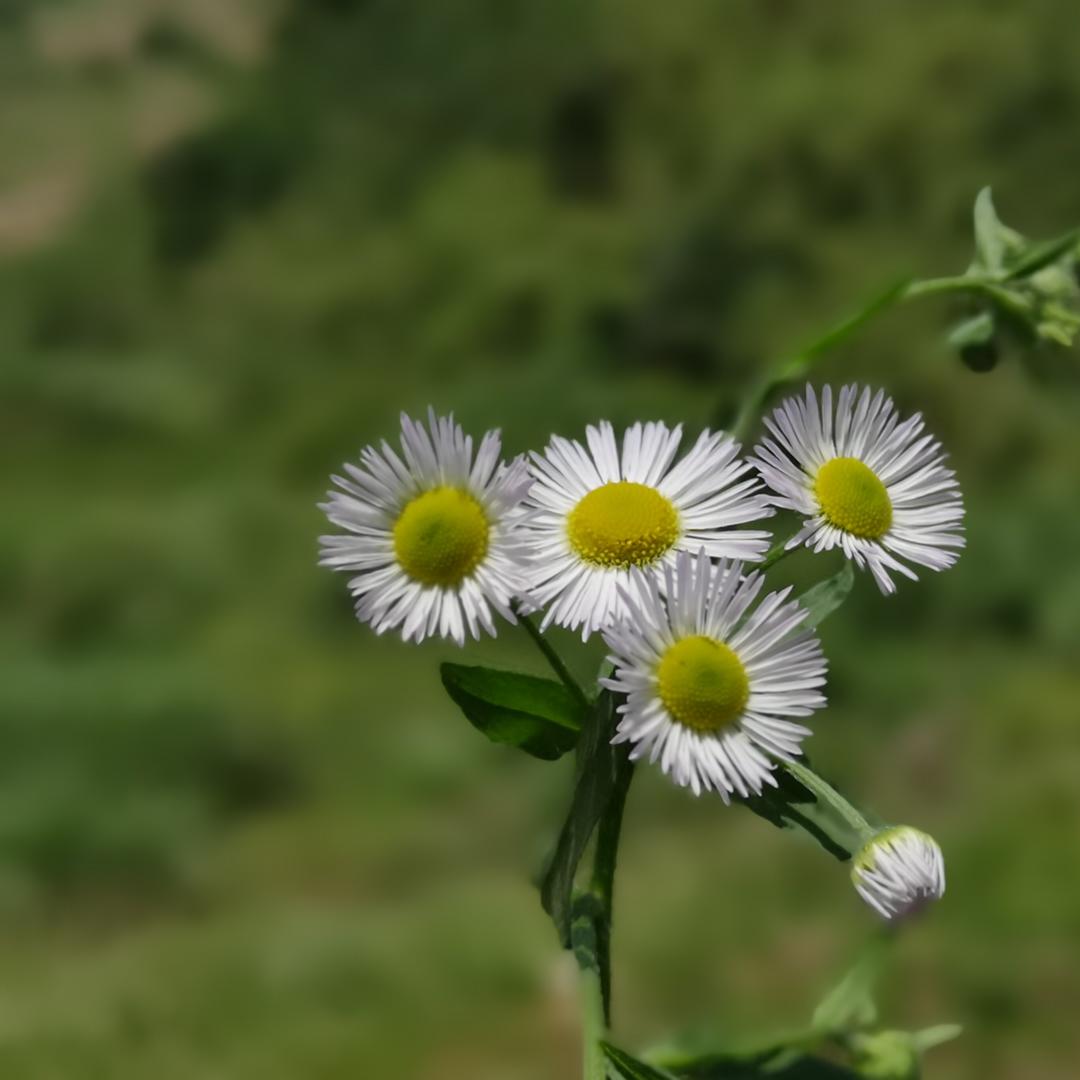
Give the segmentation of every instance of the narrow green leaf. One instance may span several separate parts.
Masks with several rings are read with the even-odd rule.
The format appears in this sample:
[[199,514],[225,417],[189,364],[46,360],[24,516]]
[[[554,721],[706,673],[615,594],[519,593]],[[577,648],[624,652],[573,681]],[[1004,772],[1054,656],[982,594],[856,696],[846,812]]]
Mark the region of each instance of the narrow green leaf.
[[996,274],[1003,268],[1006,250],[1002,224],[997,216],[990,187],[984,187],[977,195],[974,206],[974,224],[976,259],[980,268]]
[[813,1027],[824,1034],[844,1034],[869,1027],[877,1019],[877,1010],[873,997],[873,990],[880,970],[881,952],[880,941],[871,944],[847,973],[823,998],[815,1010],[812,1020]]
[[643,1062],[608,1042],[602,1042],[601,1045],[609,1063],[613,1067],[615,1075],[626,1080],[676,1080],[673,1074]]
[[838,792],[814,773],[808,765],[795,762],[783,762],[774,771],[777,787],[766,786],[760,795],[736,800],[753,812],[779,828],[798,828],[805,832],[834,857],[845,862],[855,855],[878,826],[878,822],[867,822],[866,817]]
[[984,311],[957,324],[950,332],[947,339],[950,346],[956,349],[962,349],[974,346],[983,346],[992,341],[995,329],[993,316],[989,311]]
[[610,691],[603,691],[587,718],[579,743],[575,787],[569,811],[541,880],[540,887],[542,905],[554,921],[564,946],[570,947],[573,885],[578,866],[593,833],[620,785],[629,783],[631,771],[624,747],[614,748],[610,742],[615,726],[615,700]]
[[584,720],[584,709],[563,685],[555,681],[524,674],[446,663],[439,668],[443,686],[471,723],[494,742],[515,746],[537,758],[554,760],[573,748],[577,743]]
[[1009,262],[1004,276],[1005,280],[1015,280],[1029,277],[1045,267],[1057,262],[1076,248],[1080,241],[1080,229],[1074,229],[1054,239],[1030,245],[1013,260]]
[[962,1035],[963,1029],[959,1024],[952,1023],[932,1026],[912,1034],[912,1040],[916,1050],[921,1054],[926,1051],[953,1040]]
[[710,1063],[703,1062],[701,1066],[676,1074],[683,1080],[861,1080],[861,1074],[841,1065],[817,1057],[803,1055],[787,1061],[769,1061],[754,1063],[736,1060],[715,1059]]
[[808,613],[803,625],[812,628],[818,626],[826,617],[840,607],[852,590],[854,579],[854,573],[851,561],[845,561],[844,565],[838,573],[812,587],[797,598],[799,603]]

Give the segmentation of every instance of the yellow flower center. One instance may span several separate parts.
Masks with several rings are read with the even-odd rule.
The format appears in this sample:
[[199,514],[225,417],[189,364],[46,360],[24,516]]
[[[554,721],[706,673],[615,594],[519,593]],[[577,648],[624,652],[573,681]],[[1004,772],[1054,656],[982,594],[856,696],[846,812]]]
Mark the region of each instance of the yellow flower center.
[[877,540],[884,536],[892,525],[893,509],[886,487],[876,474],[862,461],[848,456],[829,460],[818,470],[814,482],[814,491],[823,515],[833,525],[856,537]]
[[393,528],[394,548],[398,563],[409,577],[428,586],[453,586],[459,583],[476,569],[488,552],[490,525],[482,506],[468,493],[453,487],[437,487],[417,496],[404,507]]
[[651,487],[636,482],[620,481],[607,483],[584,496],[569,514],[567,522],[568,538],[575,552],[585,561],[608,568],[650,565],[671,548],[680,535],[678,514],[671,501]]
[[678,641],[665,652],[658,667],[658,683],[660,697],[672,717],[680,724],[699,732],[714,732],[733,724],[739,719],[750,697],[750,683],[743,664],[731,647],[704,636],[691,636]]

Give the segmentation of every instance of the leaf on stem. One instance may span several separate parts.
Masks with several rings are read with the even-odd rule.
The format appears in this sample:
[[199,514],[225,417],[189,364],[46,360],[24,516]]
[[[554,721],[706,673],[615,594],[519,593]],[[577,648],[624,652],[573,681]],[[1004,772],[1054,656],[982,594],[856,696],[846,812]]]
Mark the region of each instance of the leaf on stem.
[[485,668],[445,663],[439,667],[443,686],[471,723],[493,742],[514,746],[539,759],[555,760],[577,745],[585,719],[585,709],[562,684],[545,678]]
[[562,943],[569,948],[571,937],[573,885],[578,866],[596,827],[612,802],[613,797],[629,783],[632,769],[624,747],[613,747],[610,741],[615,727],[615,700],[611,692],[604,690],[589,714],[580,738],[574,793],[569,811],[541,880],[540,887],[542,905],[554,921]]
[[1057,262],[1076,250],[1080,240],[1080,230],[1074,229],[1056,238],[1030,245],[1017,257],[1008,263],[1007,270],[1004,276],[1005,280],[1013,280],[1029,277],[1040,270]]
[[773,774],[777,781],[777,787],[766,786],[760,795],[737,799],[739,803],[778,828],[787,829],[799,829],[806,833],[831,855],[841,861],[847,861],[860,850],[864,842],[862,835],[840,807],[820,797],[805,786],[780,765]]
[[802,624],[810,628],[816,627],[827,617],[841,606],[851,592],[854,582],[854,571],[850,561],[845,561],[843,568],[835,575],[813,586],[797,598],[798,602],[808,613]]
[[845,975],[822,999],[815,1010],[812,1020],[813,1028],[823,1034],[842,1034],[868,1027],[877,1020],[877,1010],[873,997],[873,991],[880,971],[882,955],[880,939],[868,947]]
[[1006,238],[1003,226],[994,207],[991,189],[985,186],[977,195],[974,206],[974,224],[976,263],[979,268],[992,273],[998,273],[1003,269],[1006,253]]
[[767,1080],[855,1080],[859,1075],[849,1069],[791,1047],[780,1045],[749,1053],[711,1053],[693,1058],[685,1058],[676,1065],[670,1064],[665,1068],[645,1063],[607,1043],[602,1043],[604,1050],[618,1077],[624,1080]]
[[624,1080],[676,1080],[674,1074],[647,1064],[641,1061],[610,1043],[605,1041],[600,1044],[609,1063],[614,1068],[614,1074]]

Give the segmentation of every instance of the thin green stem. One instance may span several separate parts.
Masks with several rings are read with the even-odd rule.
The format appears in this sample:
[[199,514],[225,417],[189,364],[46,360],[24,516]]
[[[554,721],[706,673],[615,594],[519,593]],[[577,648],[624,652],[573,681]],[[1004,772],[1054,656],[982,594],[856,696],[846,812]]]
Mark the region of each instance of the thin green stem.
[[519,623],[543,655],[554,672],[566,688],[584,708],[591,708],[591,703],[586,694],[552,645],[544,636],[531,617],[515,610]]
[[905,279],[893,284],[870,300],[862,307],[793,354],[772,365],[745,396],[732,432],[739,441],[745,440],[763,408],[774,393],[788,383],[807,374],[816,360],[846,340],[879,315],[910,300],[953,293],[981,293],[1018,314],[1026,314],[1026,306],[1014,294],[993,281],[969,275],[956,275],[946,277],[914,280]]
[[601,1043],[606,1033],[603,990],[600,971],[582,966],[581,971],[581,994],[583,1057],[582,1080],[606,1080],[606,1059]]
[[790,536],[779,540],[770,548],[765,557],[760,563],[752,564],[748,569],[764,572],[778,563],[795,549],[786,546],[790,540]]
[[610,1023],[611,1009],[611,942],[613,918],[614,885],[625,805],[634,773],[634,767],[625,746],[616,749],[617,758],[615,782],[609,803],[598,825],[589,892],[599,901],[600,911],[597,923],[597,953],[600,971],[604,1019]]
[[870,840],[878,832],[866,819],[862,813],[814,771],[797,761],[784,761],[781,766],[804,786],[820,799],[834,808],[858,832],[864,843]]

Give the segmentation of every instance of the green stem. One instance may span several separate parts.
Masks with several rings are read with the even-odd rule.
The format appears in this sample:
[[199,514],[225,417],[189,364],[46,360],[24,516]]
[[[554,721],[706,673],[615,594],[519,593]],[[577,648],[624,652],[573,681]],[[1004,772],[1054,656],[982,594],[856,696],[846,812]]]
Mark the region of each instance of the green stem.
[[772,395],[786,384],[807,374],[816,360],[846,340],[880,314],[905,302],[930,296],[964,292],[984,294],[1000,304],[1014,309],[1018,304],[1014,295],[993,282],[972,276],[959,275],[947,277],[916,280],[906,279],[893,284],[870,300],[860,309],[841,321],[797,352],[773,365],[751,389],[744,400],[733,428],[733,433],[738,440],[745,441],[753,424]]
[[566,688],[585,709],[591,708],[591,703],[583,690],[555,649],[544,636],[531,617],[515,609],[519,623],[543,655],[554,672]]
[[590,890],[601,906],[597,924],[597,954],[599,962],[604,1018],[609,1023],[611,1014],[611,938],[613,923],[614,884],[624,811],[630,786],[634,773],[634,763],[630,761],[625,746],[616,749],[617,757],[615,784],[606,810],[598,825]]
[[870,840],[878,831],[866,819],[861,812],[815,772],[806,766],[796,761],[784,761],[780,765],[805,787],[821,800],[834,808],[859,834],[864,843]]
[[581,968],[581,996],[583,1051],[583,1080],[606,1080],[606,1059],[601,1043],[606,1033],[603,990],[600,972],[594,968]]
[[788,536],[777,541],[770,549],[761,563],[751,564],[748,569],[763,572],[775,565],[794,550],[787,548],[787,544],[792,537]]

